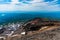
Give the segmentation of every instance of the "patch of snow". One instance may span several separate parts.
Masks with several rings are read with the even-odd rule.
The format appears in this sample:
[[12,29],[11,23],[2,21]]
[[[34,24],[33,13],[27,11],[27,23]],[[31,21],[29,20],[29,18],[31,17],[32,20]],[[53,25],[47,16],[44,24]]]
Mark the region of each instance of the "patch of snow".
[[25,35],[26,32],[23,32],[20,34]]

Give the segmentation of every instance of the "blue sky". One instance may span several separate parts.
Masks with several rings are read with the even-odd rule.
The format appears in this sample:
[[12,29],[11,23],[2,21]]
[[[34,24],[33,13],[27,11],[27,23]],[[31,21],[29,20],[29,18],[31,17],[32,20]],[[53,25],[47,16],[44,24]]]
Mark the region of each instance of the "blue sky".
[[[16,0],[15,1],[15,2],[11,2],[11,0],[4,0],[2,1],[0,0],[0,12],[5,12],[9,11],[7,12],[14,11],[40,11],[38,12],[45,11],[60,11],[60,0],[29,0],[23,1],[25,0],[19,0],[20,2],[21,3],[17,3],[16,4]],[[7,1],[7,3],[10,2],[9,4],[5,4]]]
[[[33,15],[22,15],[20,14],[20,17],[18,16],[20,18],[24,17],[24,18],[31,18],[36,16],[36,17],[40,17],[41,16],[41,17],[47,17],[52,19],[52,18],[59,18],[60,19],[60,0],[26,0],[25,2],[24,0],[20,0],[20,2],[17,2],[17,0],[14,1],[14,2],[11,2],[11,0],[3,0],[3,1],[0,0],[0,24],[1,22],[5,22],[6,20],[9,20],[10,17],[11,17],[16,14],[14,14],[11,16],[11,13],[10,12],[13,12],[13,13],[17,11],[18,12],[19,11],[19,14],[20,12],[24,12],[24,13],[27,12],[27,14],[28,14],[28,12]],[[1,13],[1,12],[8,12],[7,14]],[[32,13],[29,12],[29,11],[32,11]],[[39,14],[35,14],[35,12]],[[43,13],[40,13],[40,12],[43,12]],[[32,14],[34,12],[34,14]],[[8,13],[10,13],[9,15]],[[47,12],[45,13],[45,12]],[[7,18],[9,18],[7,19]],[[27,11],[28,11],[28,12]],[[56,11],[57,11],[57,12]],[[39,13],[38,12],[39,12]],[[40,13],[40,14],[39,13]],[[17,18],[17,17],[16,17]],[[10,21],[11,21],[11,20]]]

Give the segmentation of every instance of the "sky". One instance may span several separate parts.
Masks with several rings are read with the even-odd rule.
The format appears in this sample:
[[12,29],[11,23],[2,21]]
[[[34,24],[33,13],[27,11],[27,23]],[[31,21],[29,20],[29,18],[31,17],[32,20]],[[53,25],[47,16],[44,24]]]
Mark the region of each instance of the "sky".
[[[26,15],[24,14],[25,15],[19,14],[21,15],[17,14],[20,15],[18,17],[14,16],[17,18],[20,17],[18,18],[22,18],[23,16],[24,19],[29,18],[36,17],[34,16],[41,17],[39,16],[43,17],[47,17],[50,18],[48,17],[55,18],[59,18],[60,20],[60,0],[0,0],[0,12],[3,12],[5,13],[1,13],[0,14],[0,24],[2,22],[6,22],[6,20],[12,21],[10,20],[12,16],[13,19],[13,16],[14,15],[17,15],[15,14],[14,14],[12,15],[10,12],[14,12],[12,13],[16,12],[20,12],[18,13],[22,12],[26,13],[25,12],[30,12],[28,11],[33,12],[37,12],[35,13],[40,12],[44,12],[44,13],[36,14],[28,15],[28,13]],[[8,12],[11,14],[4,14],[6,13],[5,12]],[[46,15],[45,12],[50,12],[50,14],[46,13]],[[57,11],[59,12],[56,12]],[[52,12],[54,13],[51,13]],[[14,20],[15,20],[15,19],[14,18]]]
[[[0,12],[4,12],[17,11],[33,11],[37,12],[50,11],[60,11],[60,0],[17,0],[19,1],[15,0],[0,0]],[[13,1],[14,1],[14,2],[13,3]]]

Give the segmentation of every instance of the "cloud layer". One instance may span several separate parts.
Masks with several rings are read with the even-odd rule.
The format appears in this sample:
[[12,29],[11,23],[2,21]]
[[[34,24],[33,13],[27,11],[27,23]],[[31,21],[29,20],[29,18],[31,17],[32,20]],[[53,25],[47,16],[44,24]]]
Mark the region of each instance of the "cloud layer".
[[32,1],[25,1],[25,3],[20,2],[19,4],[18,1],[16,5],[15,3],[17,2],[13,3],[7,4],[0,4],[0,12],[11,11],[60,11],[59,3],[58,5],[57,2],[59,0],[54,0],[50,2],[48,2],[50,1],[46,2],[43,0],[34,0]]

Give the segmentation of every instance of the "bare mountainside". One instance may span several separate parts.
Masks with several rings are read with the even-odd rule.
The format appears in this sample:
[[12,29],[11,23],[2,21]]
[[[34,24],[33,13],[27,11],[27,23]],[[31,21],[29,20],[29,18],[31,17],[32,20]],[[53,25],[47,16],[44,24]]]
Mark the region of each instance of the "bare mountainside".
[[13,40],[60,40],[60,27],[58,26],[53,26],[53,27],[42,30],[32,32],[28,32],[28,35],[27,35],[17,36],[19,37],[16,36],[10,39]]
[[[10,24],[8,25],[9,26],[8,28],[6,28],[6,30],[3,30],[4,32],[0,34],[0,40],[60,40],[60,21],[56,21],[56,20],[47,20],[47,19],[36,18],[28,21],[27,22],[22,24],[20,23],[15,24],[13,23],[13,24],[11,24],[12,26],[9,26]],[[9,27],[13,27],[13,28],[16,28],[17,27],[17,29],[16,30],[13,30],[10,28]],[[17,26],[19,26],[18,28]],[[8,29],[10,29],[9,31]],[[13,26],[14,25],[14,27]],[[18,25],[17,24],[18,24]],[[19,25],[20,25],[20,26]]]
[[[25,26],[25,32],[27,32],[27,34],[25,35],[23,35],[19,37],[14,37],[10,39],[13,40],[60,40],[60,22],[58,21],[47,21],[49,20],[44,21],[44,19],[40,19],[39,18],[35,19],[26,23],[24,26]],[[31,26],[31,24],[35,25],[36,26]],[[36,28],[40,27],[39,28],[39,29]],[[40,23],[40,21],[41,21],[41,22]],[[27,25],[28,24],[30,25]],[[52,26],[52,24],[53,24],[53,25]],[[28,28],[27,29],[27,27],[28,27]],[[35,28],[37,29],[34,29]],[[18,32],[19,32],[19,31],[18,30]],[[18,34],[18,33],[17,32],[17,34]]]

